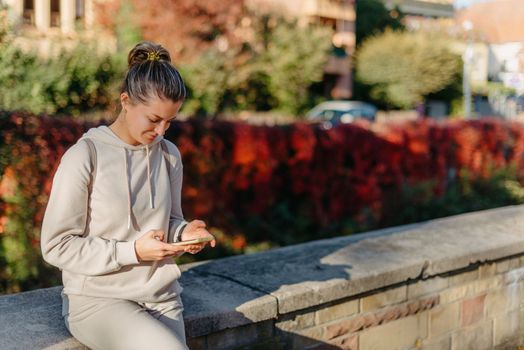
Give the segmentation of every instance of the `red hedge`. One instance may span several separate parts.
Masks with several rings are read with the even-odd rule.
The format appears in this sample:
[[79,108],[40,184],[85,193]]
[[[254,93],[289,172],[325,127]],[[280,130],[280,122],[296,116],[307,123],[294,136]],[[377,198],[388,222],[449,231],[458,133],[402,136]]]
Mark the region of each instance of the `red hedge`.
[[[235,236],[235,245],[246,245],[241,235],[246,235],[249,240],[264,240],[268,237],[253,237],[246,229],[245,223],[255,218],[271,227],[275,208],[282,203],[287,203],[291,214],[315,222],[318,227],[349,218],[359,221],[365,209],[378,221],[385,213],[383,204],[386,193],[397,191],[404,185],[430,179],[436,179],[435,195],[443,193],[449,181],[456,177],[461,169],[467,169],[477,176],[489,176],[490,169],[515,163],[520,171],[524,166],[524,129],[520,124],[489,120],[437,122],[426,120],[399,124],[379,125],[372,130],[369,125],[344,125],[328,130],[302,123],[277,127],[253,126],[242,123],[192,120],[173,124],[166,137],[176,143],[182,153],[184,165],[183,209],[188,219],[201,218]],[[0,184],[0,235],[5,229],[4,223],[17,210],[26,210],[7,200],[15,182],[24,197],[29,199],[34,213],[34,227],[40,226],[54,171],[63,152],[93,124],[83,124],[70,119],[63,119],[17,114],[0,113],[1,139],[0,169],[3,176]]]

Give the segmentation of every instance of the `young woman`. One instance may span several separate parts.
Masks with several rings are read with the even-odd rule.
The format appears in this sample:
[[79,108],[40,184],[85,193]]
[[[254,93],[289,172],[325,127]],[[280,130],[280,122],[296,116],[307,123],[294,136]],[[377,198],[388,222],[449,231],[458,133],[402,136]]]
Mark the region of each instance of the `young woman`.
[[185,97],[185,86],[179,73],[170,62],[170,55],[162,46],[144,41],[135,46],[128,55],[129,66],[120,94],[121,112],[111,125],[92,128],[64,154],[55,176],[42,227],[41,247],[45,261],[63,270],[63,314],[67,328],[81,342],[93,349],[187,349],[182,315],[183,307],[180,297],[182,289],[178,282],[181,272],[172,258],[187,252],[197,254],[207,243],[175,246],[171,243],[203,237],[208,237],[213,248],[215,244],[203,221],[195,220],[188,223],[183,218],[181,207],[182,166],[180,154],[176,146],[162,137],[179,110]]

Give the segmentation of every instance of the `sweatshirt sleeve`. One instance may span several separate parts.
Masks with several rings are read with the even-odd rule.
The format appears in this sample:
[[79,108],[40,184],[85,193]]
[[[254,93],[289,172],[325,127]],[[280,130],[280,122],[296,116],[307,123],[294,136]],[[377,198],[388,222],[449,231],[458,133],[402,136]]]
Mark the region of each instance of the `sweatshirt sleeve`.
[[63,156],[53,179],[52,189],[43,220],[41,234],[41,247],[44,260],[61,269],[76,273],[93,276],[105,274],[119,270],[124,265],[138,264],[133,241],[126,242],[124,241],[110,240],[99,237],[86,236],[85,232],[88,213],[88,186],[90,179],[90,163],[88,147],[85,142],[78,142],[69,149]]
[[183,178],[183,167],[180,153],[174,144],[167,142],[169,151],[171,158],[170,166],[172,166],[171,173],[171,209],[169,227],[168,242],[175,242],[180,240],[181,232],[187,223],[184,219],[181,206],[181,194]]

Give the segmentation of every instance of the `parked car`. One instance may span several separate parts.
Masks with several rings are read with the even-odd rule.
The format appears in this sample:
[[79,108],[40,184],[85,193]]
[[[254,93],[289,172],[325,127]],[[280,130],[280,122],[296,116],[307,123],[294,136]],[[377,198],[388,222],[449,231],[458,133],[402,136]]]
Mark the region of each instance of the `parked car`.
[[330,128],[340,124],[344,124],[351,123],[359,119],[364,119],[374,123],[376,118],[377,108],[373,105],[365,102],[346,100],[332,100],[330,101],[326,101],[319,104],[309,111],[306,115],[307,120],[311,122],[320,122],[326,128]]

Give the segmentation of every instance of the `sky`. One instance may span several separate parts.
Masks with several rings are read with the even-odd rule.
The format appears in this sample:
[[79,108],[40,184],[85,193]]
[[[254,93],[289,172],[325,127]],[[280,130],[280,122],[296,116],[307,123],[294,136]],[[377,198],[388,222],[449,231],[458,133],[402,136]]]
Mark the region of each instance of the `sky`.
[[495,1],[493,0],[454,0],[454,7],[457,8],[461,8],[469,6],[472,4],[480,2],[484,2]]

